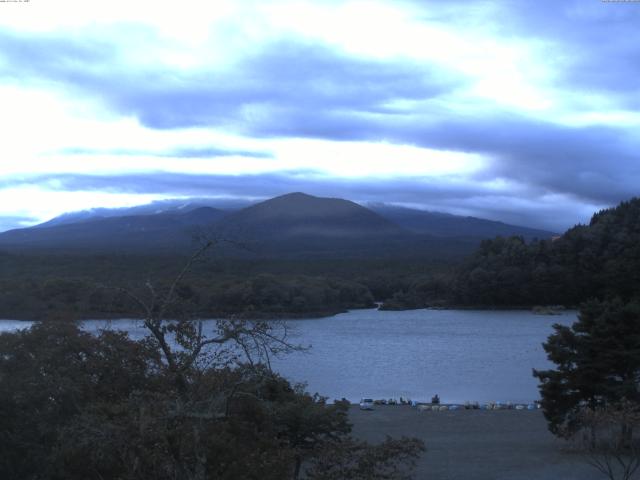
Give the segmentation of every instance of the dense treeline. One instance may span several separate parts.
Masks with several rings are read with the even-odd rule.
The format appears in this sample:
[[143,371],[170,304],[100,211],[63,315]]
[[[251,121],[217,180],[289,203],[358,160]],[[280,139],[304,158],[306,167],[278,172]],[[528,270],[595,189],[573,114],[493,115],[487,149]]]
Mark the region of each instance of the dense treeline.
[[270,316],[294,315],[325,314],[329,312],[337,312],[352,308],[369,308],[374,305],[372,296],[368,288],[361,284],[340,279],[297,276],[278,276],[263,274],[247,279],[233,279],[226,281],[212,282],[208,288],[208,298],[207,303],[208,311],[229,314],[240,312],[250,316],[254,314]]
[[442,307],[446,307],[450,305],[452,300],[452,292],[451,288],[453,275],[451,271],[433,272],[417,275],[410,276],[405,278],[396,280],[393,284],[394,288],[389,291],[383,298],[385,299],[381,309],[386,310],[400,310],[421,308]]
[[633,199],[614,208],[601,211],[595,214],[588,225],[579,225],[570,229],[562,236],[549,240],[534,240],[527,242],[521,237],[499,237],[481,242],[477,251],[458,266],[447,269],[434,269],[419,275],[405,276],[401,282],[396,278],[392,289],[386,291],[384,309],[399,309],[447,306],[488,307],[530,307],[536,305],[563,305],[573,307],[590,298],[604,298],[615,296],[625,300],[631,299],[640,292],[640,199]]
[[[193,277],[179,288],[179,293],[193,315],[201,318],[234,315],[249,317],[305,316],[326,315],[356,308],[369,308],[374,305],[372,295],[367,287],[356,282],[335,278],[299,276],[279,276],[264,274],[247,278],[239,277]],[[4,280],[0,282],[0,317],[19,319],[93,318],[131,316],[135,314],[135,303],[119,289],[84,278],[54,278]],[[155,287],[160,289],[167,288],[167,283],[161,279]],[[132,287],[143,291],[144,287]]]
[[[247,317],[279,317],[328,315],[349,309],[373,307],[374,301],[385,301],[401,294],[415,284],[429,283],[434,275],[441,277],[451,268],[448,264],[405,259],[371,259],[295,260],[273,259],[240,260],[210,256],[193,266],[181,290],[194,314],[209,317],[228,315],[241,315]],[[135,305],[113,287],[140,288],[150,281],[158,288],[166,287],[168,280],[174,277],[186,261],[184,256],[134,255],[0,254],[0,318],[28,319],[121,317],[132,315]]]
[[555,240],[538,240],[527,243],[520,237],[500,238],[482,241],[479,249],[459,270],[452,286],[452,300],[454,304],[471,305],[516,306],[543,304],[559,304],[574,306],[587,299],[615,296],[625,299],[631,299],[640,292],[640,199],[635,198],[614,208],[601,211],[595,214],[588,225],[577,225]]

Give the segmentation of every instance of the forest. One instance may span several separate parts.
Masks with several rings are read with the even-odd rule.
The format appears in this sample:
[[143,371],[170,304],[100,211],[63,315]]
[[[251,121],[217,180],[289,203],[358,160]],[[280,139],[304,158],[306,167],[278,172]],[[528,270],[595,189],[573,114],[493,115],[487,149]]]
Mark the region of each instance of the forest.
[[615,207],[595,213],[589,224],[575,226],[554,240],[540,240],[527,243],[518,237],[504,238],[483,241],[477,251],[457,270],[453,285],[453,302],[464,305],[556,305],[575,306],[588,299],[616,296],[628,301],[640,292],[640,199],[634,198]]
[[582,302],[595,298],[619,297],[624,300],[632,299],[640,290],[640,199],[634,198],[615,207],[595,213],[588,225],[577,225],[554,239],[525,241],[522,237],[516,236],[483,240],[476,251],[461,262],[440,274],[425,275],[417,278],[409,286],[396,292],[385,304],[386,308],[395,309],[434,307],[497,308],[530,308],[537,305],[559,305],[574,309]]
[[[537,305],[560,305],[574,308],[587,299],[617,296],[623,299],[632,298],[640,288],[640,199],[634,198],[615,207],[595,213],[588,225],[578,225],[552,240],[526,240],[518,236],[482,240],[475,252],[467,257],[430,258],[426,253],[420,257],[396,255],[383,258],[263,258],[247,259],[210,255],[194,266],[179,293],[199,318],[232,315],[255,318],[324,316],[355,308],[372,308],[375,302],[383,302],[383,309],[399,310],[417,308],[530,308]],[[119,288],[138,289],[150,282],[161,287],[180,270],[189,252],[171,255],[35,253],[15,253],[0,253],[0,317],[18,319],[85,318],[116,318],[135,314],[134,305],[119,292]]]
[[[275,259],[250,260],[222,258],[209,254],[195,265],[184,282],[181,292],[194,312],[202,318],[230,315],[238,315],[248,318],[325,316],[356,308],[372,308],[374,303],[391,297],[397,291],[410,288],[416,278],[430,277],[433,273],[447,271],[450,265],[429,260],[399,259],[301,259],[297,260]],[[140,289],[149,281],[160,288],[176,275],[188,257],[184,255],[92,255],[44,253],[0,254],[0,317],[25,320],[65,318],[121,318],[135,314],[134,304],[119,292],[119,288]]]

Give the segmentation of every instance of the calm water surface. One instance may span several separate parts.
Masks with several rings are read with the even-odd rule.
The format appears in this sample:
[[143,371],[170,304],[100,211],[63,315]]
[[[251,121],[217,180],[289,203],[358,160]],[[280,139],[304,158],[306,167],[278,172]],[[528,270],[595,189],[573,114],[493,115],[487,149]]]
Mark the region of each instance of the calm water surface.
[[[273,368],[294,382],[308,382],[308,390],[334,398],[345,397],[353,401],[362,397],[383,398],[406,397],[417,400],[426,400],[436,393],[446,402],[480,401],[529,402],[539,397],[536,380],[531,376],[532,368],[545,368],[550,366],[541,344],[552,331],[552,323],[569,325],[576,320],[576,313],[572,311],[556,316],[543,316],[524,311],[489,311],[421,310],[394,312],[371,310],[356,310],[327,318],[289,321],[294,342],[313,347],[306,353],[295,353],[273,361]],[[128,330],[134,339],[145,334],[140,322],[131,320],[103,321],[91,320],[83,323],[90,332],[108,327]],[[0,320],[0,332],[25,327],[30,323]],[[214,321],[206,321],[210,327]]]

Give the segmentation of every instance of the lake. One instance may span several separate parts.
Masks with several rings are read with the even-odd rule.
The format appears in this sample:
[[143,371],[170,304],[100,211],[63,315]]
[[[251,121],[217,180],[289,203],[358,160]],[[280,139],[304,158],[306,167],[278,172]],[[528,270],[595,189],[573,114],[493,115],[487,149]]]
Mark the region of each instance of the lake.
[[[531,373],[533,368],[543,369],[551,366],[541,345],[552,332],[554,322],[570,326],[576,319],[576,311],[569,311],[553,316],[536,315],[527,311],[417,310],[398,312],[371,310],[355,310],[331,317],[288,321],[293,341],[311,347],[307,353],[298,352],[272,361],[273,368],[294,382],[306,381],[311,393],[317,392],[333,399],[345,397],[352,401],[364,397],[427,400],[437,393],[443,402],[456,403],[467,401],[530,402],[538,398],[537,383]],[[92,320],[83,323],[90,332],[109,326],[128,330],[134,339],[144,334],[140,321],[130,320],[102,321]],[[28,326],[28,322],[1,320],[0,332]]]

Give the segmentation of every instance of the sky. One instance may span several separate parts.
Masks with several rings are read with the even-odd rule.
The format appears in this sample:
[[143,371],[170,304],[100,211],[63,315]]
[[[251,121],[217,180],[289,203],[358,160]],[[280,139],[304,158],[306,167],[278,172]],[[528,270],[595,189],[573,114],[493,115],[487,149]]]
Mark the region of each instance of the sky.
[[32,225],[66,212],[91,208],[131,206],[168,198],[234,198],[257,200],[296,191],[363,202],[380,202],[479,217],[559,231],[588,220],[593,212],[638,195],[640,168],[640,1],[562,0],[433,0],[345,1],[233,0],[163,2],[10,0],[0,2],[0,231]]

